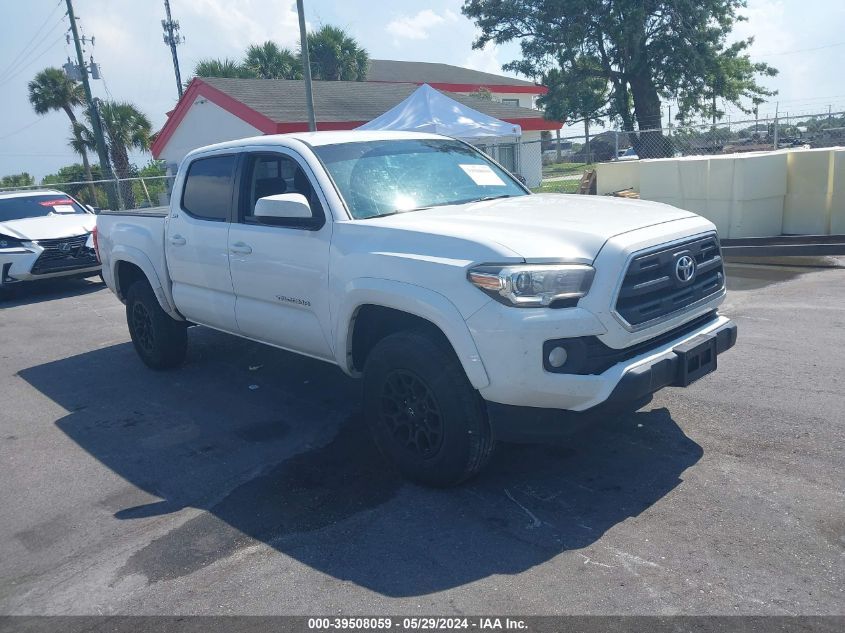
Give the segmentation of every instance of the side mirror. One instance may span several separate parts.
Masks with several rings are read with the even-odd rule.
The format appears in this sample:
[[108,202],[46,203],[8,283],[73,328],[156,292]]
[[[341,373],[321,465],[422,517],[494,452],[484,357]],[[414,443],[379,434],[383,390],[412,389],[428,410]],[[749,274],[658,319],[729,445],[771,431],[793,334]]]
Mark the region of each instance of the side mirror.
[[311,219],[313,215],[307,199],[302,194],[294,193],[285,193],[259,198],[256,203],[253,215],[260,221],[265,220],[275,220],[298,219]]

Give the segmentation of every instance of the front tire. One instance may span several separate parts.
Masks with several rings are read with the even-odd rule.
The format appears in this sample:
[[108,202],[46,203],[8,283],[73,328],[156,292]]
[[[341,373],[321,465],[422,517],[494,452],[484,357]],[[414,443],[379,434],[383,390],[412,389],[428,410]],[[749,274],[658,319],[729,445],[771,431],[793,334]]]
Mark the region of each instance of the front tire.
[[136,351],[141,359],[148,367],[157,370],[170,369],[183,363],[187,351],[187,337],[186,324],[171,318],[161,307],[149,283],[145,280],[139,280],[132,284],[126,295],[126,316],[131,338]]
[[469,382],[458,360],[446,342],[427,332],[414,330],[390,335],[378,342],[368,356],[364,370],[364,412],[377,445],[383,454],[394,463],[406,478],[421,484],[438,487],[453,486],[465,481],[479,472],[487,462],[493,450],[492,435],[481,398]]

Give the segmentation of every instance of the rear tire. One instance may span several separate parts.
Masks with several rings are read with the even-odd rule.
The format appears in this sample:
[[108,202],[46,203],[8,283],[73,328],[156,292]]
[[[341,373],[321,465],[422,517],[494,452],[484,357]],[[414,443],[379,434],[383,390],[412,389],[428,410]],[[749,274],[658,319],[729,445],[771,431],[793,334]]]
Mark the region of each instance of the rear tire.
[[186,324],[170,317],[161,307],[149,283],[145,280],[139,280],[132,284],[126,295],[126,316],[131,338],[136,351],[143,362],[149,367],[156,370],[170,369],[183,363],[187,351],[187,337]]
[[442,487],[457,485],[476,475],[488,461],[494,446],[482,399],[469,382],[458,360],[447,343],[427,331],[415,330],[389,335],[377,343],[368,356],[364,370],[364,412],[376,443],[384,456],[394,463],[406,478],[424,485]]

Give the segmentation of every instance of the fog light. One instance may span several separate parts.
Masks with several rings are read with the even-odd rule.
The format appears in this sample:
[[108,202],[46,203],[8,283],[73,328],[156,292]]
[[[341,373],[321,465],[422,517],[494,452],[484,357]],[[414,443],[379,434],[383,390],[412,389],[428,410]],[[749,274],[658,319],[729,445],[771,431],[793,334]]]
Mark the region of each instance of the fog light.
[[556,346],[549,352],[548,359],[549,365],[555,368],[561,368],[566,362],[568,354],[564,347]]

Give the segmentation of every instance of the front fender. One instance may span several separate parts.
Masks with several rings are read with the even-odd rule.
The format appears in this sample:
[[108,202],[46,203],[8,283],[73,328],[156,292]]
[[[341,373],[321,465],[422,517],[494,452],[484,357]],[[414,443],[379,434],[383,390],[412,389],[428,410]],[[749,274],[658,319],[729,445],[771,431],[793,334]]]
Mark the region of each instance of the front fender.
[[135,265],[142,270],[150,284],[161,306],[171,317],[182,320],[175,307],[168,289],[164,285],[155,267],[145,252],[135,247],[124,245],[115,245],[111,251],[109,272],[113,281],[115,293],[121,300],[125,302],[125,289],[120,288],[118,283],[117,268],[121,261]]
[[439,328],[451,344],[473,387],[481,389],[489,385],[489,379],[474,341],[464,320],[457,307],[444,296],[432,290],[408,283],[376,278],[358,278],[346,284],[342,302],[338,309],[335,331],[335,347],[338,364],[346,373],[353,374],[351,354],[351,336],[355,313],[361,306],[369,304],[399,310],[427,320]]

